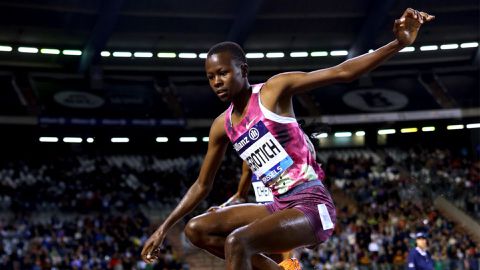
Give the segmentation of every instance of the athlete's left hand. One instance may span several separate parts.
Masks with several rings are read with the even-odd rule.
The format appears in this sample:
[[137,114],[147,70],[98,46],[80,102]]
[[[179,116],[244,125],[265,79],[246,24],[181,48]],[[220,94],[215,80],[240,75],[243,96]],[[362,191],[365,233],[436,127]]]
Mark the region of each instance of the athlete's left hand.
[[415,40],[417,36],[419,30],[422,24],[432,21],[436,17],[425,12],[418,11],[410,8],[408,8],[403,14],[401,18],[395,21],[393,29],[394,34],[400,45],[404,47],[412,44]]

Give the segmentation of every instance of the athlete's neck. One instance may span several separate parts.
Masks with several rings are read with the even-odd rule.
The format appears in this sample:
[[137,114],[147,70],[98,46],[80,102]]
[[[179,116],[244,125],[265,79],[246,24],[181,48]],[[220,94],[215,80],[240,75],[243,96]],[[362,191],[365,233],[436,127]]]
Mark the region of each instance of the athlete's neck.
[[247,81],[245,88],[236,96],[234,100],[232,100],[233,105],[234,109],[233,112],[239,115],[243,115],[243,113],[245,110],[250,98],[252,92],[250,84]]

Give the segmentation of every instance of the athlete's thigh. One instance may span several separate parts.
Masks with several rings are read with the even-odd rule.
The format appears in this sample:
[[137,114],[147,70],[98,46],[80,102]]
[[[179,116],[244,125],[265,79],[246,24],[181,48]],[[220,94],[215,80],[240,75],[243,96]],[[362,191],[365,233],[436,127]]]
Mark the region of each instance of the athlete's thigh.
[[240,204],[218,209],[214,211],[202,214],[189,221],[197,224],[193,226],[201,226],[203,229],[216,234],[226,236],[231,233],[235,229],[250,224],[256,220],[261,219],[271,214],[264,205],[256,204]]
[[316,237],[308,219],[300,210],[293,208],[279,211],[254,222],[241,228],[234,232],[239,237],[244,239],[249,247],[256,253],[276,253],[288,251],[301,246],[310,246],[318,243]]

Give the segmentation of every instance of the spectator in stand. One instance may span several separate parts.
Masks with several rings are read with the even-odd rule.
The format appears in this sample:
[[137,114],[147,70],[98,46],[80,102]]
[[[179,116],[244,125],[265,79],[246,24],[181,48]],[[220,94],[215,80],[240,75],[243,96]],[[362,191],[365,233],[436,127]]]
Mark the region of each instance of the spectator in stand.
[[411,270],[415,269],[416,270],[434,270],[434,262],[429,252],[428,253],[427,237],[424,232],[418,232],[415,237],[416,239],[416,247],[411,249],[408,256],[407,265],[407,269]]

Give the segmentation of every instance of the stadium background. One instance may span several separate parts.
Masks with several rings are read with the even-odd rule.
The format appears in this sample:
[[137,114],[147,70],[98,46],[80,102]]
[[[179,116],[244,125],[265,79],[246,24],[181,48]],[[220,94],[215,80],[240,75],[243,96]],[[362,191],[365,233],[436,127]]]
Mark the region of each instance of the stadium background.
[[[186,1],[107,0],[103,1],[2,1],[0,9],[0,269],[149,269],[139,258],[142,243],[176,203],[196,177],[206,149],[210,121],[226,108],[210,90],[203,69],[204,55],[212,44],[225,40],[235,41],[243,45],[248,55],[251,83],[259,83],[279,72],[294,70],[306,71],[331,66],[385,44],[393,38],[391,31],[393,22],[409,6],[436,15],[435,21],[423,27],[416,42],[373,72],[351,83],[329,86],[295,98],[294,105],[298,117],[316,145],[319,159],[327,175],[326,183],[334,195],[340,220],[334,236],[328,243],[313,250],[295,250],[305,269],[404,269],[406,252],[414,243],[412,236],[418,230],[429,232],[430,250],[437,262],[436,269],[479,269],[480,169],[479,11],[479,1],[396,1],[392,0],[288,1],[284,0]],[[153,269],[222,269],[222,262],[192,247],[185,239],[180,223],[168,237],[161,260]],[[230,150],[219,172],[213,192],[193,215],[224,201],[235,192],[240,172],[240,161]]]

